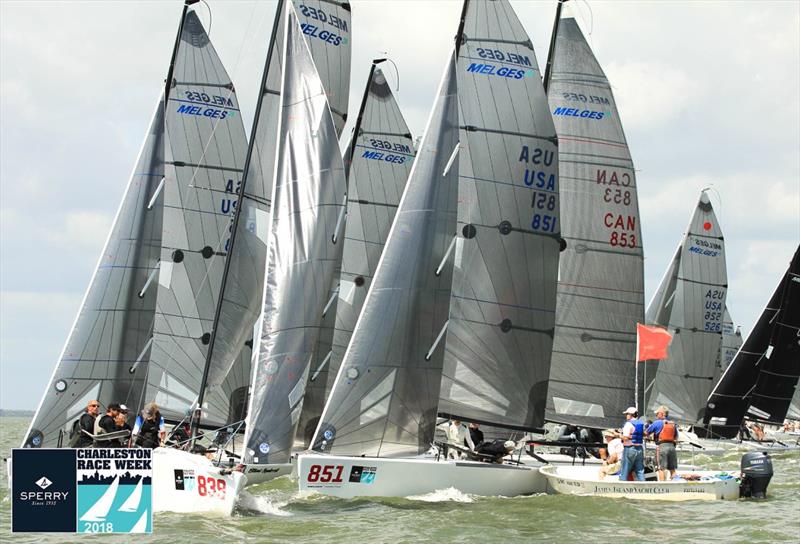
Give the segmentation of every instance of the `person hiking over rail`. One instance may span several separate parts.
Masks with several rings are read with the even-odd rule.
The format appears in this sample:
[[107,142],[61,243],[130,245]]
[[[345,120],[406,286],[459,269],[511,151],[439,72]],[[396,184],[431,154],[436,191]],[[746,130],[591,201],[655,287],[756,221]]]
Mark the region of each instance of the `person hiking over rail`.
[[668,408],[662,404],[656,411],[657,420],[648,427],[645,432],[646,436],[653,437],[656,443],[656,460],[658,468],[658,481],[665,481],[667,472],[669,470],[670,479],[674,478],[678,464],[677,459],[676,444],[678,436],[678,428],[676,424],[668,419]]
[[626,421],[623,427],[622,434],[624,449],[622,460],[622,467],[620,471],[620,481],[627,481],[630,473],[633,472],[637,481],[644,481],[644,453],[643,449],[644,431],[644,423],[638,419],[639,415],[636,407],[630,407],[623,412],[626,417]]

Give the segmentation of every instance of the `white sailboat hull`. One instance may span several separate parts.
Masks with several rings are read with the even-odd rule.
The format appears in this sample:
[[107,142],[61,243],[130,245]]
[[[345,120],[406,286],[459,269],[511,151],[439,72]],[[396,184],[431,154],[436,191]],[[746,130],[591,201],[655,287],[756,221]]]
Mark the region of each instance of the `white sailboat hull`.
[[[722,480],[716,479],[704,481],[684,481],[646,482],[622,481],[612,476],[602,480],[597,479],[597,469],[593,467],[551,466],[540,468],[540,474],[546,479],[547,493],[596,496],[642,500],[666,500],[673,501],[696,500],[735,500],[739,498],[739,482],[735,479]],[[702,476],[712,476],[718,472],[694,472]]]
[[232,513],[240,490],[244,485],[246,477],[243,473],[224,469],[216,466],[204,456],[170,448],[155,448],[153,452],[152,504],[154,512],[166,511],[182,513],[210,513],[228,516]]
[[545,482],[539,474],[539,468],[520,465],[494,464],[471,461],[441,460],[417,458],[397,459],[372,458],[311,454],[299,454],[297,462],[297,471],[300,490],[344,498],[367,496],[400,497],[420,495],[451,488],[467,494],[486,496],[514,496],[545,492]]

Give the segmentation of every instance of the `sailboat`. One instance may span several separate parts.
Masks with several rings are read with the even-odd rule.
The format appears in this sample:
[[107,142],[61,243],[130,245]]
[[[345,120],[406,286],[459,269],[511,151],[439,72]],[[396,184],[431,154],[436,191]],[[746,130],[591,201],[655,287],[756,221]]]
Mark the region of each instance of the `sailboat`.
[[[260,92],[240,187],[241,201],[235,212],[227,249],[229,254],[222,277],[221,293],[212,324],[207,357],[205,361],[207,396],[228,407],[228,424],[241,423],[247,415],[248,393],[253,373],[253,329],[261,310],[261,296],[263,292],[270,216],[277,149],[283,55],[285,7],[296,5],[293,1],[280,0],[277,7],[261,82]],[[350,65],[350,5],[346,2],[327,2],[323,0],[308,0],[295,12],[302,28],[307,29],[306,41],[326,91],[337,136],[341,131],[347,118]],[[261,466],[251,473],[248,466],[242,465],[242,470],[251,475],[250,482],[258,481],[264,472]]]
[[296,429],[303,403],[304,390],[325,307],[340,259],[342,244],[336,244],[334,236],[337,222],[343,210],[346,184],[334,121],[323,85],[293,7],[286,8],[278,132],[279,136],[269,222],[267,229],[266,268],[260,314],[255,329],[251,394],[248,411],[243,462],[246,466],[289,466]]
[[731,317],[727,304],[724,309],[722,329],[722,336],[721,347],[717,365],[715,369],[715,375],[713,381],[716,386],[724,372],[733,360],[736,354],[739,350],[743,342],[740,327],[736,326]]
[[[297,446],[301,449],[307,448],[319,422],[319,418],[336,376],[373,277],[415,156],[412,136],[395,99],[385,75],[379,66],[387,59],[375,59],[371,65],[361,104],[351,140],[346,149],[344,162],[348,185],[347,211],[335,234],[343,245],[341,272],[332,298],[326,305],[325,318],[335,314],[335,326],[327,351],[319,345],[311,368],[296,439]],[[319,336],[327,334],[324,325]]]
[[[454,49],[448,60],[432,112],[371,285],[313,440],[315,452],[298,455],[299,488],[339,496],[406,496],[451,487],[473,494],[514,496],[537,490],[538,470],[520,465],[441,460],[421,455],[431,446],[439,408],[449,399],[448,409],[453,416],[474,407],[490,422],[526,430],[543,420],[554,312],[559,243],[556,139],[531,43],[508,2],[465,2]],[[477,394],[471,407],[460,391],[472,385],[461,378],[472,374],[484,381],[516,371],[521,375],[502,403],[487,403]],[[444,366],[454,369],[447,392],[442,385]],[[530,204],[535,190],[546,195],[540,206]],[[465,353],[479,342],[487,343],[472,354]],[[489,50],[495,60],[486,60]]]
[[115,476],[111,483],[103,494],[85,513],[79,517],[80,521],[104,521],[109,512],[116,497],[119,486],[119,476]]
[[137,511],[142,498],[143,484],[144,478],[142,475],[139,479],[133,491],[119,508],[119,511],[128,512],[133,512]]
[[[28,447],[64,447],[64,432],[92,398],[105,405],[118,401],[137,408],[154,399],[167,419],[178,422],[198,400],[211,320],[218,295],[226,239],[232,206],[247,144],[234,87],[196,13],[190,8],[198,0],[185,0],[164,89],[151,122],[145,141],[82,306],[23,444]],[[175,491],[174,470],[193,469],[198,478],[211,478],[235,493],[243,479],[242,474],[226,474],[205,458],[182,451],[159,448],[154,451],[154,488]],[[154,510],[219,511],[230,513],[234,501],[209,501],[195,494],[154,492]],[[223,406],[207,405],[208,423],[224,423],[227,417]]]
[[644,392],[647,409],[652,412],[657,406],[664,405],[669,409],[670,418],[690,425],[702,421],[707,398],[713,387],[715,371],[721,348],[723,319],[727,290],[724,239],[709,197],[704,189],[701,194],[683,238],[648,308],[646,317],[647,323],[666,327],[673,336],[668,359],[657,362],[647,362],[640,365],[646,385]]
[[752,331],[708,398],[702,426],[695,426],[697,434],[711,438],[735,438],[744,420],[779,425],[783,423],[795,395],[800,375],[800,247],[799,245],[786,271]]
[[568,6],[559,2],[545,81],[545,85],[559,141],[560,187],[562,203],[561,226],[565,247],[560,260],[555,329],[546,414],[547,421],[597,428],[619,427],[624,409],[634,402],[636,324],[644,320],[643,250],[635,171],[611,86]]

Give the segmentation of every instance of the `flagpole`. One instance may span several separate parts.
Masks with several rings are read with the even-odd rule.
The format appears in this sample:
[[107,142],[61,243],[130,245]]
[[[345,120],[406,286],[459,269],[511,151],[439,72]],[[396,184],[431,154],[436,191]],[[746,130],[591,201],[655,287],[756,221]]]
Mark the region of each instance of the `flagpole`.
[[637,323],[636,343],[635,362],[635,391],[634,406],[639,410],[638,383],[638,374],[639,352],[639,324]]

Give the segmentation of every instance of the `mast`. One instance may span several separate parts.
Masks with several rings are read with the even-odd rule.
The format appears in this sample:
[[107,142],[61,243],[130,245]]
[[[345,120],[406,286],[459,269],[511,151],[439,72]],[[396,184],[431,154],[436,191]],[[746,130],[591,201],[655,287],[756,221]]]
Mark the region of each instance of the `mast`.
[[462,40],[465,23],[466,18],[468,11],[469,0],[464,0],[461,13],[459,25],[455,39],[455,57],[458,57],[459,52]]
[[346,167],[346,176],[349,177],[350,168],[357,144],[357,140],[363,117],[376,66],[381,63],[386,61],[386,58],[380,58],[378,59],[373,59],[358,114],[354,127],[350,146],[348,151]]
[[[243,207],[241,203],[237,206],[233,217],[229,244],[224,266],[220,294],[218,298],[203,373],[200,385],[195,416],[191,420],[191,429],[190,452],[193,448],[202,412],[202,406],[209,373],[211,360],[216,339],[221,310],[224,299],[223,295],[231,264],[230,256],[234,247],[238,225]],[[275,18],[271,34],[261,82],[259,99],[257,103],[247,152],[242,172],[242,178],[238,195],[240,202],[244,195],[250,164],[256,140],[255,136],[260,116],[263,100],[260,99],[266,91],[268,74],[283,6],[284,0],[278,0]],[[188,4],[197,2],[200,0],[186,0]],[[173,63],[170,67],[171,74],[174,62],[174,52],[173,54]]]
[[172,86],[173,74],[178,50],[183,30],[188,7],[199,2],[201,0],[185,0],[179,25],[172,53],[167,75],[165,82],[165,94],[164,107],[166,108]]
[[562,8],[564,3],[569,0],[558,0],[557,7],[548,53],[543,82],[543,86],[546,94],[547,94],[552,73],[552,65],[554,56],[557,34],[560,22]]

